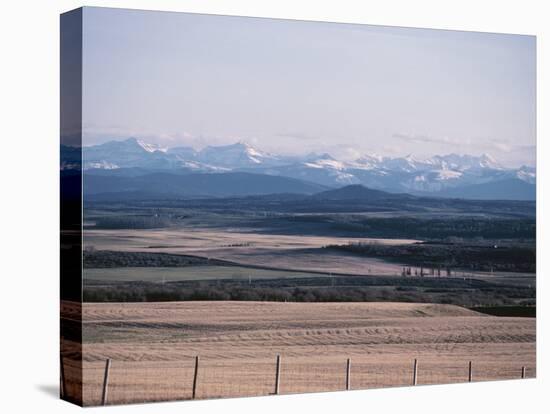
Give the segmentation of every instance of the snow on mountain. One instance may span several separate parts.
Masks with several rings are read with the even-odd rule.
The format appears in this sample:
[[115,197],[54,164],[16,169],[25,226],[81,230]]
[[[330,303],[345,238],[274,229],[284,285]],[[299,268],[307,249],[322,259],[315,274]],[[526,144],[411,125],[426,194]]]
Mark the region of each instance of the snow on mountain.
[[339,185],[344,185],[359,184],[360,180],[352,174],[340,171],[336,171],[329,174],[334,178],[336,184]]
[[284,176],[312,182],[327,186],[339,186],[353,184],[359,184],[361,181],[353,173],[350,169],[350,165],[344,162],[336,160],[327,153],[323,154],[309,154],[304,157],[282,157],[277,160],[277,164],[269,166],[265,165],[258,166],[246,169],[248,171],[271,175]]
[[322,158],[308,162],[305,162],[304,165],[313,168],[328,168],[341,171],[346,169],[346,164],[340,161],[335,160],[333,159],[325,158]]
[[484,154],[480,156],[450,154],[442,156],[436,155],[430,159],[447,169],[452,169],[462,171],[470,169],[491,169],[498,170],[502,169],[499,163],[495,160],[490,155]]
[[151,153],[157,151],[165,152],[168,150],[165,148],[163,148],[155,144],[147,143],[141,140],[137,139],[134,141],[146,151]]
[[280,163],[280,158],[266,152],[259,151],[250,145],[244,142],[239,142],[234,144],[222,146],[209,146],[198,152],[196,156],[197,160],[210,165],[214,165],[234,169],[251,167],[252,166],[260,166],[275,165]]
[[437,174],[436,179],[441,180],[451,180],[460,178],[463,174],[459,171],[447,170],[436,170],[435,173]]
[[331,180],[338,185],[360,184],[360,180],[347,170],[351,167],[346,163],[335,159],[326,153],[319,156],[315,159],[311,159],[302,163],[302,168],[307,168],[320,170],[326,172],[326,177],[323,178],[323,182],[330,182]]
[[102,144],[83,148],[83,169],[94,169],[138,168],[145,169],[177,169],[194,172],[222,172],[239,171],[287,177],[308,181],[325,186],[334,187],[353,184],[361,184],[371,188],[393,192],[439,192],[450,189],[454,191],[467,186],[488,184],[513,179],[532,185],[536,183],[536,169],[524,166],[518,169],[505,168],[489,155],[483,154],[479,156],[454,154],[438,155],[427,158],[418,158],[411,155],[393,158],[370,154],[365,155],[353,161],[340,161],[325,153],[321,154],[312,153],[302,156],[281,156],[262,151],[244,142],[220,146],[209,146],[199,151],[189,147],[179,147],[164,149],[134,138],[121,141],[112,141]]
[[440,181],[446,181],[459,179],[463,176],[462,172],[458,171],[448,170],[432,170],[434,171],[429,171],[414,176],[414,182]]
[[502,169],[499,163],[490,156],[486,154],[479,156],[452,154],[442,155],[437,155],[430,158],[419,159],[411,155],[393,158],[374,155],[365,155],[355,160],[355,164],[359,167],[363,167],[372,169],[377,168],[381,168],[395,171],[412,172],[437,169],[442,170],[448,170],[463,171],[471,169],[493,169],[497,170]]
[[411,155],[400,158],[384,158],[380,165],[384,168],[396,171],[394,170],[410,173],[417,171],[426,170],[432,167],[432,164],[431,160],[424,161],[418,160]]
[[151,152],[145,149],[136,138],[132,138],[122,141],[111,141],[98,145],[83,148],[83,169],[102,168],[133,167],[139,167],[141,162],[145,162],[146,154],[151,154]]
[[61,144],[60,149],[60,170],[80,170],[82,162],[81,156],[81,147],[76,147],[68,146]]
[[521,180],[530,184],[535,184],[536,182],[536,172],[535,168],[532,167],[522,166],[515,173],[516,177]]
[[181,156],[182,150],[178,149],[167,150],[153,144],[150,144],[135,138],[130,138],[123,141],[110,141],[96,146],[82,147],[83,166],[84,170],[91,169],[143,168],[162,169],[186,168],[195,169],[207,169],[191,159],[189,159],[188,154]]
[[436,170],[426,171],[412,175],[410,179],[402,182],[403,186],[409,191],[419,191],[426,192],[424,191],[432,192],[439,191],[450,186],[456,186],[457,182],[463,177],[463,173],[459,171],[449,170],[444,169],[442,170]]
[[98,162],[90,161],[86,162],[85,165],[85,169],[98,169],[111,170],[121,168],[117,165],[104,160],[101,161],[96,161]]
[[369,170],[379,168],[385,159],[386,158],[379,155],[374,154],[372,155],[364,155],[356,160],[352,163],[355,168],[364,169]]

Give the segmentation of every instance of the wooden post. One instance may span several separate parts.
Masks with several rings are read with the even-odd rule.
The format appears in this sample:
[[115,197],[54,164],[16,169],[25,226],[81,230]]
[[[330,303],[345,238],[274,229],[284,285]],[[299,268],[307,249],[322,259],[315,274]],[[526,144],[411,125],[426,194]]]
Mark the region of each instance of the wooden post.
[[351,382],[350,384],[351,378],[351,359],[349,358],[347,359],[346,376],[346,390],[350,390],[351,388]]
[[275,387],[274,394],[278,395],[280,390],[280,374],[281,362],[281,358],[279,354],[277,354],[276,363],[276,370],[275,383]]
[[107,401],[108,394],[108,390],[109,372],[111,364],[111,360],[109,357],[106,361],[105,368],[103,386],[102,395],[102,399],[101,401],[102,405],[106,405]]
[[524,379],[526,378],[526,368],[527,367],[523,366],[521,372],[521,378]]
[[472,382],[472,361],[469,361],[469,369],[468,378],[468,382]]
[[413,380],[412,385],[415,386],[417,385],[417,380],[418,366],[417,359],[414,359],[413,374]]
[[193,399],[197,398],[196,397],[196,392],[198,380],[199,357],[200,356],[196,356],[195,359],[194,375],[193,379],[192,398]]
[[64,360],[62,355],[60,358],[60,380],[61,378],[60,385],[60,395],[63,399],[66,395],[66,382],[64,364]]

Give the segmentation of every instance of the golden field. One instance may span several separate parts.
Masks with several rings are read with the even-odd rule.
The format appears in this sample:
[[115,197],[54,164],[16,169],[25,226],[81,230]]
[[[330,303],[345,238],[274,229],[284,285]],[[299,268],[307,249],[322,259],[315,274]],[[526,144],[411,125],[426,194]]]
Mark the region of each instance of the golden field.
[[[105,360],[111,358],[108,398],[109,404],[192,398],[195,356],[200,356],[195,398],[247,396],[272,394],[275,389],[275,362],[277,354],[281,355],[280,393],[345,390],[346,384],[346,362],[351,359],[351,389],[357,389],[411,385],[414,358],[418,360],[418,384],[466,382],[468,378],[468,362],[473,361],[473,381],[520,378],[522,367],[526,367],[527,378],[536,375],[535,341],[535,318],[494,317],[480,314],[457,306],[413,303],[288,303],[266,302],[200,302],[126,303],[86,303],[82,305],[84,405],[100,404]],[[64,315],[69,318],[74,304],[64,303]],[[66,365],[69,372],[71,363],[68,358]]]

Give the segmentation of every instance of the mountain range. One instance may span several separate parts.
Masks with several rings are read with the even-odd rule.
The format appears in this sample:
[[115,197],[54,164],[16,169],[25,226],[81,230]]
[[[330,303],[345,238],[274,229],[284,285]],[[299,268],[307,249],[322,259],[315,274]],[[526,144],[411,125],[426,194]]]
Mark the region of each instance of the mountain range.
[[[340,161],[326,153],[322,154],[311,153],[301,156],[276,155],[259,150],[244,142],[221,146],[209,146],[199,150],[189,147],[161,148],[134,138],[121,141],[112,141],[98,145],[82,147],[82,166],[86,177],[93,177],[94,189],[111,188],[115,191],[140,191],[150,185],[157,190],[173,193],[185,194],[207,196],[243,195],[255,192],[261,194],[286,192],[311,194],[317,191],[353,185],[359,185],[392,193],[403,193],[455,198],[535,200],[536,171],[533,167],[507,168],[501,165],[489,155],[466,155],[450,154],[421,159],[410,156],[393,158],[373,155],[364,155],[352,161]],[[76,161],[74,148],[61,146],[62,168],[74,168]],[[115,181],[119,184],[117,189],[112,188]],[[210,192],[208,188],[224,188]]]

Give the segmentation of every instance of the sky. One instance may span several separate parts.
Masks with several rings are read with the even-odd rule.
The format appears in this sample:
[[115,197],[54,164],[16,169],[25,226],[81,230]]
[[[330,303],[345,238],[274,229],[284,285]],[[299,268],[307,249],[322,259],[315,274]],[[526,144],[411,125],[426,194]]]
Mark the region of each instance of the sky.
[[452,152],[471,155],[489,154],[506,166],[535,165],[536,125],[536,41],[534,36],[498,34],[222,16],[100,8],[84,8],[83,40],[83,145],[92,145],[115,139],[134,137],[166,147],[222,145],[243,141],[262,150],[279,154],[329,153],[338,158],[352,160],[364,154],[397,157],[411,154],[420,158]]

